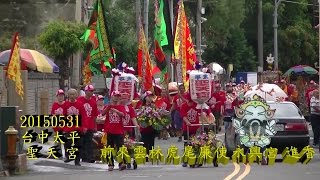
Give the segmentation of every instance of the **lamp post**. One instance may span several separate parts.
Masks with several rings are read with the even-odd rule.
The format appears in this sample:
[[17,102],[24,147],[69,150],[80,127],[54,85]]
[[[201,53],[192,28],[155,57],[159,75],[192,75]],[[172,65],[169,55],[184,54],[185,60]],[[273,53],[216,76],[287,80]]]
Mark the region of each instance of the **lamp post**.
[[197,3],[197,12],[196,17],[197,21],[196,36],[196,45],[197,51],[196,49],[197,60],[200,62],[202,62],[201,57],[201,37],[202,39],[201,34],[201,16],[202,12],[201,14],[202,4],[202,0],[198,0]]

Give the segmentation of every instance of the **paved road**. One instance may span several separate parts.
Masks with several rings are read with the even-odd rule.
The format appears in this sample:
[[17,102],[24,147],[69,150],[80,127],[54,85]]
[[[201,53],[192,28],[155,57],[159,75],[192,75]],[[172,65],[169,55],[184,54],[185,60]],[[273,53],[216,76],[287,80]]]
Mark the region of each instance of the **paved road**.
[[[172,165],[154,165],[148,164],[139,166],[137,170],[127,170],[120,172],[117,169],[112,172],[107,172],[107,165],[103,164],[96,164],[82,163],[81,167],[73,166],[73,162],[66,164],[60,160],[44,159],[32,160],[28,160],[28,174],[12,177],[0,177],[0,179],[11,180],[52,180],[60,179],[77,180],[97,180],[101,179],[124,180],[122,179],[139,180],[147,179],[172,180],[180,179],[189,180],[193,180],[199,178],[208,179],[227,180],[246,179],[251,180],[262,179],[281,180],[285,179],[298,180],[319,180],[320,174],[320,156],[318,150],[316,150],[316,154],[312,162],[306,165],[299,164],[293,165],[278,163],[273,166],[263,166],[255,164],[249,165],[240,164],[240,165],[231,163],[225,166],[214,167],[211,165],[206,165],[203,167],[194,169],[181,167],[181,165],[176,166]],[[182,155],[183,147],[183,143],[177,143],[177,138],[171,138],[168,140],[156,140],[156,146],[160,146],[164,151],[172,145],[179,147],[179,155]],[[224,135],[222,134],[218,134],[218,138],[222,140]]]
[[[94,164],[82,163],[81,167],[74,166],[70,163],[66,164],[59,160],[42,159],[36,160],[29,160],[28,163],[29,173],[23,176],[7,177],[6,178],[0,177],[6,180],[54,180],[58,179],[79,180],[97,180],[102,179],[123,180],[127,179],[134,180],[154,179],[165,180],[177,180],[175,179],[193,180],[198,178],[207,179],[227,180],[236,179],[241,179],[241,175],[248,180],[264,179],[281,180],[285,179],[298,180],[319,180],[320,174],[320,156],[318,150],[316,155],[310,164],[306,165],[298,164],[294,165],[290,165],[279,163],[273,166],[263,166],[255,164],[247,165],[242,164],[238,165],[231,163],[225,166],[214,167],[211,165],[206,165],[203,167],[194,169],[181,167],[181,165],[176,166],[172,165],[152,165],[150,164],[139,166],[137,170],[127,170],[120,172],[117,169],[112,172],[107,171],[107,165],[103,164]],[[165,150],[172,145],[177,145],[180,150],[180,156],[182,152],[183,143],[177,143],[177,138],[172,138],[168,140],[157,140],[155,144],[161,146]],[[224,135],[219,135],[220,139]],[[234,174],[233,178],[231,174]]]
[[[130,170],[121,172],[117,171],[113,172],[93,171],[82,171],[82,170],[65,173],[58,174],[54,173],[50,173],[46,175],[34,175],[19,177],[6,178],[4,179],[25,180],[54,180],[58,179],[79,180],[97,180],[101,179],[106,180],[106,179],[119,180],[125,179],[136,180],[150,179],[169,180],[184,179],[184,180],[207,179],[213,179],[222,180],[226,178],[233,170],[231,165],[216,168],[212,168],[184,169],[181,167],[170,167],[166,166],[158,167],[142,167],[137,170]],[[249,175],[243,179],[250,180],[264,179],[281,180],[285,179],[296,180],[318,180],[320,176],[319,167],[319,161],[318,164],[311,164],[307,166],[299,165],[291,166],[283,165],[279,164],[272,167],[253,166]],[[237,179],[243,170],[241,169],[239,175],[231,179]],[[245,169],[242,164],[242,169]]]

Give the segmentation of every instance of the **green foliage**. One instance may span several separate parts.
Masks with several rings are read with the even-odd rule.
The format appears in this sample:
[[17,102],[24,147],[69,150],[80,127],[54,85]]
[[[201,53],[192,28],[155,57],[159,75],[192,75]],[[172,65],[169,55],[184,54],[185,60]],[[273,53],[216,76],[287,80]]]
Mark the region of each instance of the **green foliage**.
[[0,35],[0,52],[7,50],[12,48],[12,39],[14,35],[15,34],[11,34],[7,32],[6,32]]
[[70,70],[68,68],[68,58],[73,54],[84,48],[85,44],[80,38],[85,30],[85,26],[81,24],[77,23],[60,20],[56,20],[51,22],[46,26],[42,32],[39,37],[39,43],[49,55],[53,58],[60,69],[59,73],[61,78],[59,82],[60,88],[64,88],[64,81],[69,75]]
[[[313,66],[318,57],[317,49],[318,47],[318,35],[316,30],[312,28],[313,18],[312,6],[308,6],[299,4],[295,4],[287,2],[281,2],[281,3],[278,9],[278,37],[279,69],[284,72],[294,65],[305,64]],[[274,10],[274,0],[263,0],[263,13],[264,57],[271,53],[273,54],[274,50],[273,37],[274,39],[274,30],[273,26],[274,20],[273,16]],[[246,0],[245,12],[246,12],[242,27],[245,29],[245,36],[250,46],[255,47],[254,52],[257,56],[257,0]],[[313,0],[298,0],[295,2],[309,3],[313,3]]]
[[[39,46],[37,41],[35,37],[29,37],[21,36],[19,33],[20,48],[27,49],[33,49],[37,50],[40,48],[38,48]],[[5,32],[0,35],[0,52],[11,49],[12,47],[12,42],[14,34],[13,33]]]
[[136,57],[138,49],[138,44],[137,39],[135,21],[136,23],[135,16],[135,1],[118,1],[112,6],[107,6],[106,13],[106,18],[109,34],[108,38],[113,48],[115,48],[117,57],[117,63],[125,62],[131,66],[136,66]]
[[85,30],[85,26],[77,23],[59,20],[58,20],[50,22],[50,23],[46,26],[42,32],[39,37],[39,42],[44,49],[49,53],[49,55],[57,59],[65,59],[69,58],[72,54],[77,52],[83,48],[84,44],[82,40],[80,40],[81,35],[82,35]]
[[203,58],[207,63],[216,62],[220,64],[225,67],[227,67],[227,64],[234,64],[234,71],[252,71],[256,70],[256,61],[254,53],[252,48],[249,44],[245,36],[245,28],[241,26],[244,20],[246,10],[244,5],[245,1],[243,0],[234,1],[230,0],[221,0],[214,3],[208,3],[206,6],[206,14],[205,16],[208,20],[202,24],[204,37],[202,43],[208,45],[203,55]]

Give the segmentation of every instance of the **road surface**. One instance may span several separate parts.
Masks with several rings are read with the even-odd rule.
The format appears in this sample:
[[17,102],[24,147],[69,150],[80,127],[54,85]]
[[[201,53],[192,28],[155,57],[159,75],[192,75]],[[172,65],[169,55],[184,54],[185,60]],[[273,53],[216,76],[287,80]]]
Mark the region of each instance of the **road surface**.
[[[174,180],[178,179],[189,180],[201,179],[232,180],[242,179],[251,180],[263,179],[278,180],[290,179],[291,180],[320,180],[320,157],[319,152],[317,149],[313,160],[309,164],[305,165],[302,164],[290,165],[279,162],[272,166],[265,166],[254,164],[249,165],[241,164],[234,164],[230,161],[229,165],[219,165],[219,167],[214,167],[211,165],[205,165],[199,168],[185,168],[180,165],[165,165],[162,163],[159,165],[153,165],[149,163],[145,165],[139,165],[137,170],[125,170],[120,172],[116,169],[112,172],[107,172],[107,164],[97,164],[81,163],[81,167],[74,166],[72,162],[67,164],[60,160],[46,159],[28,160],[28,173],[23,175],[11,177],[0,177],[0,179],[9,180],[55,180],[59,179],[78,180],[97,180],[101,179],[106,180],[123,180],[127,179],[134,180],[147,180],[151,179],[158,180]],[[171,138],[168,140],[156,140],[156,146],[160,146],[164,152],[172,145],[179,147],[179,155],[182,156],[183,146],[182,142],[177,143],[177,138]],[[222,133],[217,135],[219,139],[223,140],[224,133]]]

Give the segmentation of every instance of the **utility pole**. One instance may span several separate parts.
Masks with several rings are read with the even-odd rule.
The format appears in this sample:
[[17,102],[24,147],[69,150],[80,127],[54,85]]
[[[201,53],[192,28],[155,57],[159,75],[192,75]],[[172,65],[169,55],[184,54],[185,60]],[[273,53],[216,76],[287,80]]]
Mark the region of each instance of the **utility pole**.
[[[80,67],[82,56],[83,55],[79,52],[73,54],[71,63],[72,70],[71,77],[69,77],[69,83],[68,81],[69,87],[77,86],[80,84],[80,80],[81,72],[80,74],[81,67]],[[75,18],[78,23],[83,22],[83,10],[82,8],[84,4],[84,0],[76,0],[76,7],[75,14]],[[69,61],[71,60],[70,58]]]
[[200,62],[202,62],[201,55],[202,54],[201,47],[201,14],[202,4],[202,0],[197,0],[197,9],[196,20],[197,24],[196,33],[196,46],[197,50],[196,48],[197,60]]
[[[171,62],[171,57],[173,56],[169,55],[166,58],[167,62],[167,66],[168,76],[170,79],[172,83],[174,80],[174,68],[172,63]],[[173,0],[168,0],[169,2],[169,9],[170,15],[171,31],[173,32],[171,32],[173,36],[172,37],[174,36],[174,24],[173,26],[174,20],[173,4]]]
[[296,4],[300,5],[313,6],[313,4],[306,3],[294,1],[286,0],[274,0],[275,7],[274,10],[274,42],[274,70],[277,71],[278,69],[278,24],[277,20],[278,16],[278,8],[281,2]]
[[274,70],[277,71],[278,69],[278,22],[277,24],[278,10],[279,4],[280,4],[282,0],[274,0],[275,4],[274,13]]
[[140,20],[141,16],[141,4],[140,0],[136,0],[135,9],[136,7],[136,27],[137,31],[136,29],[137,35],[137,39],[139,38],[139,34],[140,28],[141,18]]
[[263,69],[264,64],[263,57],[263,17],[262,4],[262,0],[258,0],[258,54],[259,66]]
[[145,35],[146,39],[146,43],[148,46],[148,21],[149,5],[149,0],[144,0],[144,16],[143,20]]
[[[318,55],[319,60],[318,65],[320,66],[320,27],[318,27],[318,31],[319,31],[318,35],[319,45],[318,44],[319,48],[319,57]],[[318,0],[319,15],[318,17],[319,21],[318,21],[320,24],[320,0]],[[319,79],[319,84],[320,82],[320,74],[319,70],[320,72],[320,67],[319,67],[318,71]],[[320,98],[320,92],[319,94],[319,100]],[[320,90],[320,85],[319,87],[319,92]]]

